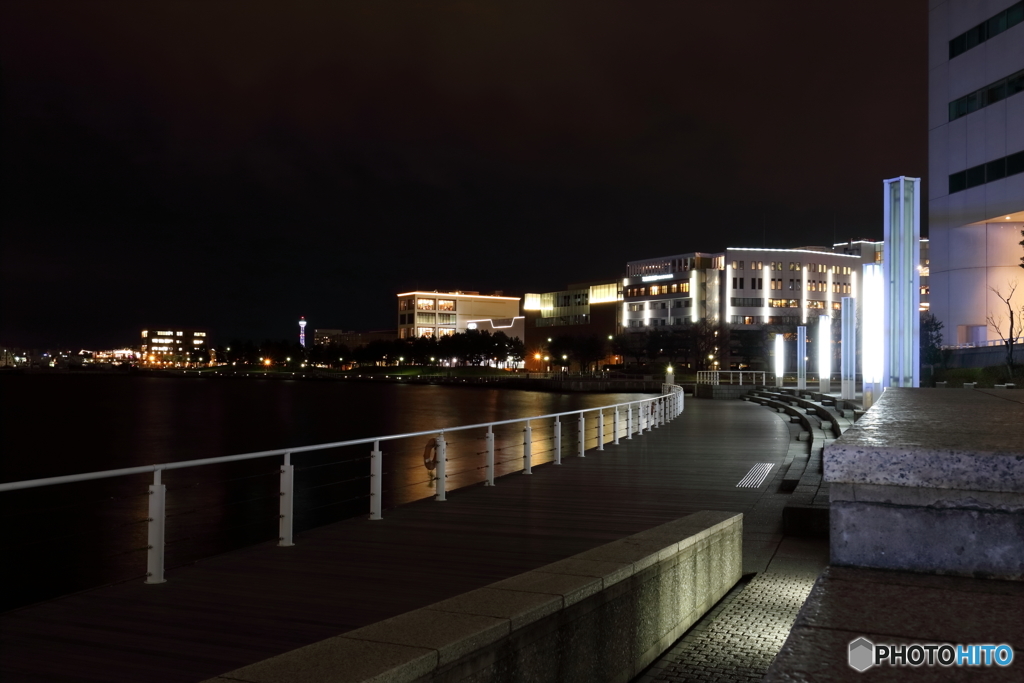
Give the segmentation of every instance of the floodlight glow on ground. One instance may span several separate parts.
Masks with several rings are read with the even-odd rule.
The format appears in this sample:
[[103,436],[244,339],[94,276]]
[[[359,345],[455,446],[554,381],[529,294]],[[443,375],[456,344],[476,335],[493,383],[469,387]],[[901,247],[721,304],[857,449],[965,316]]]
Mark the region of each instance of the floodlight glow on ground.
[[818,346],[818,367],[819,379],[824,380],[830,378],[831,370],[831,317],[828,315],[819,315]]
[[884,299],[882,267],[877,264],[865,264],[861,299],[862,317],[862,371],[864,383],[877,383],[882,381],[883,347]]
[[775,361],[775,376],[780,379],[784,376],[784,368],[785,364],[784,353],[784,344],[783,335],[780,333],[776,333],[774,345]]

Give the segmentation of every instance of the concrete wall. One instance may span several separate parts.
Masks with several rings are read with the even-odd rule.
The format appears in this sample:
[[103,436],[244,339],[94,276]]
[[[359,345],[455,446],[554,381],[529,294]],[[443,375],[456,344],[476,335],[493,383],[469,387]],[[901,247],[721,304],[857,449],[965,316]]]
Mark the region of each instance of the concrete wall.
[[750,384],[738,385],[722,384],[718,385],[696,384],[696,397],[701,398],[724,399],[737,399],[756,390],[757,386]]
[[458,681],[582,683],[627,682],[648,666],[740,580],[742,560],[742,514],[703,511],[515,577],[225,674],[207,683],[279,683],[287,681],[382,682]]

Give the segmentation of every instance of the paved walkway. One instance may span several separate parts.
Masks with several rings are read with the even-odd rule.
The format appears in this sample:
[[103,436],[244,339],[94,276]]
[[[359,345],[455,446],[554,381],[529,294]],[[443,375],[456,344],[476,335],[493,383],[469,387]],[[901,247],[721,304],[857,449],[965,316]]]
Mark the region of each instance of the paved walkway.
[[465,592],[703,509],[745,512],[744,573],[764,571],[772,563],[787,564],[781,530],[781,512],[786,496],[769,493],[769,482],[753,489],[735,486],[758,463],[771,463],[777,473],[786,459],[792,434],[788,425],[767,409],[739,401],[688,400],[684,415],[648,435],[580,457],[566,457],[563,465],[535,467],[534,476],[511,475],[499,479],[495,488],[473,486],[450,493],[448,502],[421,501],[389,511],[382,522],[351,520],[305,532],[291,549],[267,544],[213,558],[168,572],[168,583],[154,586],[135,581],[90,591],[0,615],[0,680],[21,683],[91,681],[193,682]]
[[[710,612],[633,683],[754,683],[760,681],[783,646],[818,575],[828,564],[828,542],[824,540],[801,539],[779,536],[772,555],[756,575],[746,577]],[[772,482],[766,485],[757,505],[762,511],[757,523],[765,530],[751,533],[769,535],[766,528],[776,528],[781,535],[781,510],[792,495],[777,492],[785,469],[780,469]],[[777,527],[773,527],[769,511],[778,511]],[[753,568],[754,562],[746,562],[747,568]]]

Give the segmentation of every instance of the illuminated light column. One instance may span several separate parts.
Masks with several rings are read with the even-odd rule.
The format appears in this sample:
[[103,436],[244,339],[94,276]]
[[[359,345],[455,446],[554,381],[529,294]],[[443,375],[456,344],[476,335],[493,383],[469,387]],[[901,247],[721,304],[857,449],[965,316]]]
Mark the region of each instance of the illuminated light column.
[[855,399],[856,387],[856,300],[852,297],[842,297],[841,302],[842,327],[841,346],[841,399]]
[[691,307],[691,321],[694,323],[698,322],[699,318],[698,311],[697,286],[697,269],[693,268],[691,271],[690,280],[690,294],[692,306]]
[[797,389],[801,391],[806,390],[806,369],[807,353],[806,348],[807,330],[807,326],[797,326]]
[[304,349],[306,345],[305,340],[305,333],[304,331],[307,323],[304,318],[305,317],[300,317],[299,325],[300,329],[300,334],[299,336],[300,344]]
[[770,270],[766,265],[763,269],[762,287],[761,290],[764,296],[763,319],[763,324],[768,324],[770,316],[768,291],[763,285],[766,281],[770,283],[771,278],[769,276]]
[[784,346],[784,335],[780,332],[775,335],[774,343],[776,387],[782,387],[783,383],[785,367]]
[[806,325],[807,321],[807,268],[805,265],[802,269],[801,294],[801,314],[802,312],[801,322]]
[[730,277],[732,272],[731,265],[727,264],[725,270],[726,277],[725,286],[725,294],[726,298],[725,307],[725,322],[732,322],[731,291],[731,281]]
[[818,346],[817,360],[819,379],[819,393],[826,394],[830,392],[831,356],[831,316],[827,315],[819,315],[817,346]]
[[884,349],[882,387],[919,387],[919,275],[918,266],[920,262],[920,179],[900,177],[884,181]]
[[863,407],[868,410],[878,397],[883,372],[884,356],[884,285],[881,265],[865,263],[862,286],[862,295],[859,302],[861,310],[862,338],[862,359]]

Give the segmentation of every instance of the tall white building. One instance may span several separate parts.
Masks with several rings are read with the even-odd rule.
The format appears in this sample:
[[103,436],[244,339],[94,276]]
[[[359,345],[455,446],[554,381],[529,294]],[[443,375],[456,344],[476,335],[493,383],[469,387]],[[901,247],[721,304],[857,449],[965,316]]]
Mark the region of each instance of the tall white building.
[[948,344],[982,344],[999,336],[987,323],[988,315],[1006,315],[1006,308],[989,288],[1007,292],[1011,281],[1020,283],[1013,301],[1016,311],[1024,304],[1024,270],[1019,267],[1024,252],[1018,244],[1024,224],[1024,2],[1012,0],[929,0],[929,168],[930,294],[931,310],[944,325],[944,341]]

